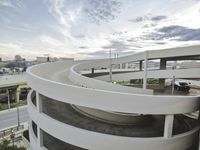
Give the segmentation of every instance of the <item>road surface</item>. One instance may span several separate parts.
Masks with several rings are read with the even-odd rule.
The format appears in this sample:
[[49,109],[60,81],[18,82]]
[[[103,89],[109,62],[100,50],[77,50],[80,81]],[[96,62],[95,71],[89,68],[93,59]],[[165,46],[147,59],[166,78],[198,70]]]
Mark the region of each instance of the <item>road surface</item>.
[[[16,126],[18,121],[17,120],[17,108],[15,108],[8,110],[0,111],[0,130],[1,130],[14,126]],[[27,106],[21,106],[23,107],[19,107],[19,113],[20,123],[23,123],[28,121],[28,117]]]

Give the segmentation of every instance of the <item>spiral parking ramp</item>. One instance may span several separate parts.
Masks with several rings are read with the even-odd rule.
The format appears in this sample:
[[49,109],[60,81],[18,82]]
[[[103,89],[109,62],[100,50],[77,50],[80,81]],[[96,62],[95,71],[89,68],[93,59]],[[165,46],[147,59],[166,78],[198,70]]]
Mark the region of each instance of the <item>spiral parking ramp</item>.
[[[28,96],[28,110],[30,117],[29,125],[30,145],[33,150],[47,149],[52,150],[57,149],[61,150],[63,149],[76,150],[80,149],[101,150],[192,150],[197,150],[199,137],[199,121],[186,116],[185,114],[191,113],[199,110],[200,96],[162,95],[155,95],[153,90],[147,88],[147,78],[159,78],[159,89],[163,88],[164,80],[172,77],[188,79],[200,79],[200,68],[166,69],[166,65],[168,61],[200,60],[200,46],[185,47],[175,48],[161,50],[147,51],[115,59],[90,60],[82,61],[67,61],[41,64],[31,67],[27,70],[27,78],[29,86],[32,88]],[[130,80],[137,79],[142,80],[142,88],[124,86],[113,83],[109,80],[116,81]],[[153,69],[149,70],[148,65],[149,60],[160,60],[160,69]],[[127,68],[127,64],[131,62],[139,62],[141,65],[138,71]],[[111,66],[117,66],[117,69],[112,68]]]

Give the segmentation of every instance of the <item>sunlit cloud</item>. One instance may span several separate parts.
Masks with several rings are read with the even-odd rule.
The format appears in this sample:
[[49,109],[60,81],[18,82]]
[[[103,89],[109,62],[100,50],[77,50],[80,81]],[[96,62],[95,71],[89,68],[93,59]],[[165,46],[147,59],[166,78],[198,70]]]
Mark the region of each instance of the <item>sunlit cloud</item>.
[[46,35],[42,35],[40,38],[41,42],[52,46],[58,47],[59,46],[63,46],[63,43],[61,41],[57,40],[54,38]]
[[4,43],[0,43],[0,47],[3,48],[15,50],[16,48],[17,50],[21,49],[20,45],[18,44],[10,43],[6,42]]
[[10,1],[4,0],[0,0],[0,5],[2,6],[13,7]]

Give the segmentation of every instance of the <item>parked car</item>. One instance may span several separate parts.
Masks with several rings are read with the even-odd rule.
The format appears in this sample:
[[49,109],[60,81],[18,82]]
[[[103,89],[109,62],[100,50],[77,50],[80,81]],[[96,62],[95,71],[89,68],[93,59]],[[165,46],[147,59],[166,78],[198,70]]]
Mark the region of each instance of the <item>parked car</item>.
[[184,91],[188,92],[190,89],[190,87],[188,83],[183,81],[175,81],[174,86],[174,88],[178,91]]

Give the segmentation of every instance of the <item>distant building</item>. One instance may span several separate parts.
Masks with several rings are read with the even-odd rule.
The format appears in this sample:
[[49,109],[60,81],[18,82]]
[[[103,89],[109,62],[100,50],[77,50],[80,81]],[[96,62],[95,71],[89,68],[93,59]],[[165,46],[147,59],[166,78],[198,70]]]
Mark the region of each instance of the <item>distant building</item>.
[[15,61],[19,62],[22,61],[22,57],[19,55],[17,55],[14,57]]
[[63,61],[69,60],[68,61],[70,60],[73,61],[74,59],[75,58],[71,58],[59,57],[61,58],[53,57],[36,57],[36,62],[37,64],[41,63],[50,62]]
[[44,63],[48,61],[48,58],[46,57],[36,57],[36,63]]
[[62,61],[70,61],[68,60],[74,61],[74,58],[61,57],[57,60]]

